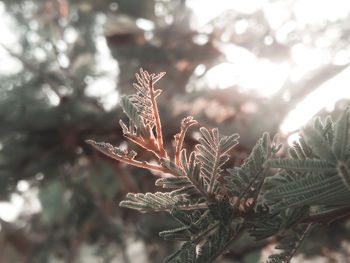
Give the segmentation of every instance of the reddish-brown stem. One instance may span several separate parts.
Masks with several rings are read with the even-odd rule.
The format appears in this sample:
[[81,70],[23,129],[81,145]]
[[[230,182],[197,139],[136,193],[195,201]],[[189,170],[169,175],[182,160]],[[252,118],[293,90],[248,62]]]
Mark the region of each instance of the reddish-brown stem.
[[198,123],[198,122],[194,120],[186,123],[185,124],[181,129],[180,133],[178,134],[178,138],[176,144],[175,160],[175,164],[179,166],[180,166],[180,155],[184,139],[186,133],[189,127],[193,125]]
[[157,144],[149,140],[147,142],[143,140],[138,137],[134,136],[131,134],[125,134],[124,136],[131,141],[137,144],[146,150],[152,152],[158,158],[163,158],[158,148]]
[[160,157],[163,158],[167,159],[167,153],[164,148],[163,144],[163,140],[162,135],[160,118],[158,109],[156,101],[154,94],[154,90],[152,76],[149,81],[149,86],[150,98],[152,103],[155,120],[155,122],[157,137],[158,146]]
[[108,156],[112,158],[128,164],[137,167],[144,168],[150,170],[158,171],[171,174],[175,176],[180,176],[167,168],[159,165],[153,165],[145,161],[142,161],[142,162],[131,159],[123,158],[118,156],[108,155]]
[[[116,154],[107,152],[108,151],[103,151],[103,155],[104,154],[111,158],[125,163],[136,167],[148,169],[148,170],[159,171],[161,172],[170,174],[174,176],[182,176],[165,167],[158,165],[154,165],[149,163],[145,161],[140,162],[129,157],[123,157]],[[93,141],[87,141],[87,143],[88,143],[98,150],[100,150]]]

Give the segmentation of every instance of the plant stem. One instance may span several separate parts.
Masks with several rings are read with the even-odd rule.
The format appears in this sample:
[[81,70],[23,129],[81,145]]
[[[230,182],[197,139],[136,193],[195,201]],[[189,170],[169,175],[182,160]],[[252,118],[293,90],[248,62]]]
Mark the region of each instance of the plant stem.
[[350,215],[350,206],[346,206],[348,207],[344,207],[327,211],[325,212],[318,213],[307,217],[302,220],[301,223],[316,223],[320,224],[327,225],[334,221],[334,220],[342,218]]
[[294,247],[289,256],[286,262],[287,263],[289,263],[297,251],[301,246],[303,242],[306,238],[308,234],[312,229],[312,228],[314,225],[314,223],[310,223],[306,228],[303,233],[301,237],[298,241],[297,245]]
[[159,152],[161,158],[163,158],[167,159],[167,153],[164,149],[163,142],[161,126],[161,123],[158,109],[154,94],[154,90],[152,76],[149,81],[149,86],[150,98],[152,103],[155,120],[155,122],[157,137]]
[[148,141],[147,142],[131,134],[124,134],[125,137],[131,141],[135,143],[146,150],[153,153],[158,159],[163,158],[162,156],[161,158],[161,154],[159,150],[157,145],[151,142],[150,140]]
[[197,121],[193,120],[191,121],[185,122],[181,129],[180,133],[178,135],[178,139],[176,144],[175,159],[175,164],[179,166],[180,166],[180,155],[184,139],[184,138],[189,127],[193,125],[198,123]]
[[159,171],[161,172],[170,174],[174,176],[180,176],[180,175],[171,170],[166,167],[165,167],[158,165],[154,165],[149,163],[145,161],[140,162],[129,157],[124,156],[120,156],[114,153],[106,151],[101,151],[101,150],[94,141],[90,140],[85,141],[93,146],[93,147],[109,157],[133,166],[143,168],[150,170]]

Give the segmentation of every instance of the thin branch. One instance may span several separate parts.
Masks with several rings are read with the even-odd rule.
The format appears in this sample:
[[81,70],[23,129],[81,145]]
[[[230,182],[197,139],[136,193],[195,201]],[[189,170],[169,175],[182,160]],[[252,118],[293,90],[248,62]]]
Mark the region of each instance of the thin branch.
[[188,117],[184,119],[183,119],[180,133],[176,134],[175,137],[176,143],[175,162],[176,165],[180,166],[180,155],[184,139],[184,138],[189,127],[198,123],[197,121],[192,119],[192,117]]
[[214,195],[210,195],[202,188],[200,184],[194,180],[191,176],[187,176],[187,177],[189,180],[195,187],[205,198],[208,202],[209,203],[211,203],[215,201],[216,199]]
[[241,200],[255,182],[260,175],[265,171],[265,169],[261,169],[263,170],[258,171],[253,180],[251,180],[251,181],[247,187],[242,191],[238,197],[236,202],[235,203],[234,208],[237,209],[240,205]]
[[140,139],[140,137],[135,136],[129,133],[123,135],[131,141],[135,143],[146,150],[153,153],[158,159],[163,158],[162,156],[161,158],[161,154],[158,148],[157,144],[154,143],[154,141],[150,140],[147,141]]
[[154,165],[149,163],[145,161],[138,161],[126,156],[120,156],[107,151],[101,151],[100,147],[97,144],[97,143],[92,140],[86,140],[86,144],[87,143],[93,146],[93,147],[109,157],[114,159],[125,163],[136,167],[143,168],[150,170],[157,171],[170,174],[174,176],[182,176],[165,167],[158,165]]
[[348,188],[350,188],[350,173],[347,168],[346,164],[342,163],[344,162],[339,162],[339,164],[337,166],[338,173],[340,174],[343,181],[345,183]]
[[[254,192],[253,200],[249,206],[247,211],[245,211],[245,215],[246,214],[249,216],[253,210],[256,204],[260,193],[263,185],[264,184],[264,180],[261,180],[259,183],[259,184]],[[258,175],[263,174],[263,178],[265,178],[267,173],[266,174],[266,169],[265,169]]]
[[149,86],[150,98],[151,100],[154,113],[156,130],[157,135],[157,139],[158,143],[159,151],[161,157],[167,159],[167,153],[164,149],[163,142],[161,126],[161,123],[158,109],[154,93],[153,81],[153,77],[152,74],[149,80]]
[[310,223],[306,228],[303,233],[299,240],[298,240],[297,244],[292,250],[286,262],[287,263],[289,263],[297,251],[301,246],[303,242],[312,229],[314,225],[314,223]]
[[218,222],[214,224],[203,232],[201,232],[198,236],[197,235],[195,239],[191,240],[192,243],[197,243],[199,241],[209,233],[219,226],[220,224],[220,222]]
[[324,225],[327,225],[338,219],[345,217],[350,215],[350,206],[346,206],[348,207],[344,207],[327,211],[308,216],[301,221],[301,223],[316,223]]

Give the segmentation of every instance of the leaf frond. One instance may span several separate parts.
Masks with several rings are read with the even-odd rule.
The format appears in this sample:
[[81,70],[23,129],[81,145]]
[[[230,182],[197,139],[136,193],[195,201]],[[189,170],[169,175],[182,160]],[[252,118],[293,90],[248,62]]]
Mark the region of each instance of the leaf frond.
[[102,153],[108,156],[113,157],[118,157],[122,158],[131,159],[131,160],[135,158],[137,154],[136,152],[132,150],[132,151],[123,150],[108,143],[102,142],[97,142],[93,140],[86,140],[86,144],[87,143],[91,145],[96,149]]
[[197,161],[201,163],[201,174],[203,178],[207,185],[207,189],[206,190],[209,194],[213,194],[218,187],[218,179],[222,171],[222,167],[229,159],[229,155],[226,153],[231,150],[234,146],[238,144],[239,134],[234,134],[230,136],[221,136],[216,128],[210,131],[203,127],[200,130],[202,136],[199,140],[200,144],[196,146],[198,153],[196,156]]
[[172,209],[182,202],[182,198],[179,196],[175,196],[177,197],[172,196],[168,193],[157,192],[155,193],[150,193],[142,194],[140,193],[136,194],[130,193],[126,195],[127,200],[120,202],[120,206],[142,211],[144,212],[151,211],[168,211]]
[[306,143],[319,158],[327,161],[330,163],[336,163],[336,158],[333,152],[329,143],[321,133],[316,129],[309,124],[303,128],[302,133]]
[[313,225],[311,224],[310,224],[306,226],[300,226],[296,227],[289,231],[288,236],[285,236],[279,243],[276,247],[278,249],[284,250],[282,253],[270,255],[268,261],[265,263],[289,263],[300,247],[305,239],[311,230]]
[[292,170],[310,172],[336,172],[336,167],[333,165],[325,161],[317,159],[292,159],[285,158],[281,159],[270,159],[266,161],[265,166],[267,167],[278,168],[282,168],[288,170]]
[[229,175],[225,177],[226,183],[225,185],[231,195],[241,198],[245,197],[246,198],[252,197],[254,191],[259,184],[264,181],[265,177],[263,173],[264,168],[264,164],[271,154],[275,153],[276,149],[271,143],[270,137],[266,132],[257,142],[249,156],[245,161],[241,167],[235,167],[227,170],[229,173]]
[[334,139],[332,147],[332,149],[337,159],[338,160],[342,161],[346,160],[349,156],[350,154],[349,149],[350,151],[350,141],[349,137],[350,137],[349,131],[350,127],[350,111],[348,107],[341,115],[339,119],[337,121],[334,126]]

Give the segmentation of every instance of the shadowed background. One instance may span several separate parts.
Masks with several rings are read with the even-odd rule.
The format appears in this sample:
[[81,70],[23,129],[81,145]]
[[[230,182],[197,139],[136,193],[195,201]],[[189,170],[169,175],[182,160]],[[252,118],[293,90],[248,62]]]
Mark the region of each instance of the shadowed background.
[[[229,166],[239,165],[263,132],[280,133],[280,138],[286,145],[296,139],[297,130],[320,110],[323,117],[329,111],[335,116],[349,103],[350,59],[350,1],[336,0],[258,1],[160,0],[73,1],[63,0],[12,0],[0,2],[0,198],[0,262],[159,262],[179,244],[161,240],[157,233],[176,223],[165,214],[143,214],[118,207],[119,203],[128,192],[155,192],[154,182],[157,177],[148,171],[126,166],[99,154],[83,141],[89,138],[123,147],[127,147],[117,120],[125,118],[119,106],[120,95],[133,93],[134,74],[140,67],[155,73],[166,71],[166,76],[157,84],[164,92],[158,99],[166,149],[171,149],[182,118],[191,115],[203,125],[209,128],[218,127],[223,134],[241,133],[240,146],[234,151]],[[349,236],[350,221],[345,219],[327,228],[315,228],[297,261],[307,257],[310,262],[347,262],[350,256]],[[220,262],[259,262],[260,257],[271,252],[272,244],[243,241],[223,257]],[[198,134],[198,127],[191,129],[185,141],[187,147],[194,147]],[[150,155],[137,148],[140,158],[149,159]]]

